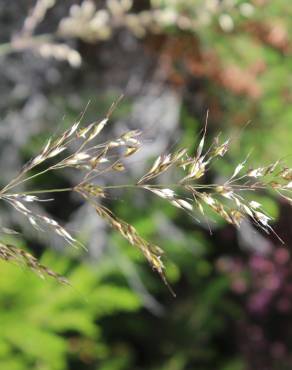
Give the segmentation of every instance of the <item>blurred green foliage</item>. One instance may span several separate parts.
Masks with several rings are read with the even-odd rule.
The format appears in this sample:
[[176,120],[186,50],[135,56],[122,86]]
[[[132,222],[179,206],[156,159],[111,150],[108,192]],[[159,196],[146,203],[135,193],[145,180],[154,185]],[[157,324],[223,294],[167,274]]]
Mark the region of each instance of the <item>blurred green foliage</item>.
[[94,266],[79,265],[72,268],[70,261],[66,258],[47,253],[42,257],[42,262],[49,264],[61,273],[66,274],[72,286],[65,286],[59,285],[53,280],[43,280],[30,271],[22,269],[9,263],[1,262],[0,295],[0,325],[1,329],[0,344],[0,367],[4,369],[16,370],[33,368],[38,369],[59,370],[68,368],[68,362],[80,362],[80,368],[87,368],[93,361],[98,361],[100,369],[107,369],[110,363],[114,364],[110,369],[124,369],[130,358],[130,354],[126,347],[118,349],[109,347],[103,337],[102,329],[95,321],[121,313],[137,311],[140,306],[140,301],[136,294],[127,288],[114,282],[113,275],[116,265],[105,259]]
[[[55,280],[41,279],[32,272],[5,262],[1,262],[0,297],[0,324],[1,328],[0,355],[0,367],[18,370],[35,369],[59,370],[64,369],[100,369],[105,370],[148,369],[165,369],[178,370],[198,368],[203,370],[212,369],[214,363],[221,363],[219,369],[225,370],[226,362],[231,370],[240,370],[239,359],[229,364],[230,356],[221,355],[213,339],[224,334],[232,317],[235,320],[241,316],[241,309],[229,297],[229,278],[217,273],[209,258],[217,251],[199,230],[190,230],[175,237],[164,233],[158,233],[158,223],[162,222],[161,206],[164,201],[154,198],[145,213],[138,208],[119,207],[120,215],[132,223],[145,237],[150,238],[160,244],[169,256],[166,265],[168,279],[175,288],[178,298],[174,300],[161,281],[147,265],[139,252],[128,244],[114,232],[111,237],[107,252],[101,260],[89,265],[75,262],[61,256],[46,252],[42,257],[41,262],[67,277],[72,285],[71,287],[59,285]],[[147,304],[147,299],[132,287],[127,287],[124,282],[138,278],[155,296],[162,308],[149,314],[142,306]],[[178,222],[182,214],[170,213],[170,222]]]

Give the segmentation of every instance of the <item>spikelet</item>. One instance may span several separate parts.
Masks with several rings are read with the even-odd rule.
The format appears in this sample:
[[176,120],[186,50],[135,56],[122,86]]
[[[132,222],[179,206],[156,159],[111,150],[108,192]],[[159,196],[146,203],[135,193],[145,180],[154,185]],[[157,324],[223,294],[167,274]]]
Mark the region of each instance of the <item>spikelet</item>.
[[132,245],[138,248],[143,254],[154,271],[158,271],[157,272],[173,296],[175,296],[174,292],[168,283],[165,276],[164,269],[164,265],[161,259],[163,252],[159,247],[155,245],[150,243],[140,236],[137,231],[133,226],[118,218],[113,214],[110,210],[103,206],[96,206],[96,211],[98,215],[104,219],[116,230]]
[[18,264],[23,264],[30,269],[36,272],[41,278],[45,278],[46,275],[53,278],[57,281],[62,284],[70,285],[69,281],[64,277],[56,273],[50,269],[38,262],[36,258],[29,253],[21,249],[9,244],[5,244],[0,241],[0,259],[7,261],[14,262]]

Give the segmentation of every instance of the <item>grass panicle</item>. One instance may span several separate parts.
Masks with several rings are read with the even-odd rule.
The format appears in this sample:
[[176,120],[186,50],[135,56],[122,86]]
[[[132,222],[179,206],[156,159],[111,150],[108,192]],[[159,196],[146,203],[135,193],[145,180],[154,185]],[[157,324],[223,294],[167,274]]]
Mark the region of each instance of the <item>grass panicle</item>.
[[[37,155],[25,164],[18,174],[0,192],[0,199],[19,212],[39,231],[51,230],[63,239],[70,246],[78,247],[83,245],[56,220],[48,216],[35,212],[32,205],[37,202],[53,202],[51,194],[59,192],[76,192],[87,202],[93,206],[98,216],[102,217],[111,227],[117,231],[132,245],[138,248],[143,254],[153,270],[157,271],[170,290],[165,277],[162,259],[163,252],[160,248],[144,239],[133,226],[118,217],[109,209],[102,204],[103,198],[107,198],[110,190],[127,188],[143,190],[159,197],[185,212],[198,221],[201,216],[206,217],[206,207],[210,208],[228,222],[236,227],[240,227],[242,220],[248,218],[267,234],[276,234],[271,225],[272,218],[267,214],[260,203],[250,199],[247,193],[253,194],[257,191],[271,190],[288,202],[292,204],[292,170],[284,166],[280,161],[256,168],[249,168],[247,158],[237,165],[230,176],[220,183],[204,183],[205,176],[214,161],[222,160],[228,151],[230,140],[221,142],[217,136],[206,149],[206,135],[207,123],[205,124],[202,137],[194,154],[189,153],[188,148],[182,148],[171,153],[158,156],[148,171],[139,179],[131,184],[109,185],[101,185],[100,177],[108,173],[126,171],[126,158],[134,155],[142,147],[141,132],[137,130],[130,130],[115,138],[103,142],[98,141],[98,136],[107,124],[115,104],[110,109],[105,118],[82,127],[80,119],[58,136],[50,138]],[[24,184],[51,171],[59,171],[67,168],[73,169],[81,174],[81,181],[70,188],[63,188],[20,191]],[[35,258],[15,247],[2,243],[0,258],[7,260],[22,260],[30,267],[39,273],[52,276],[60,281],[60,277],[38,263]],[[177,179],[173,182],[168,184],[162,184],[159,177],[167,171],[171,171]],[[42,169],[38,171],[40,164]],[[3,234],[6,228],[2,228]]]

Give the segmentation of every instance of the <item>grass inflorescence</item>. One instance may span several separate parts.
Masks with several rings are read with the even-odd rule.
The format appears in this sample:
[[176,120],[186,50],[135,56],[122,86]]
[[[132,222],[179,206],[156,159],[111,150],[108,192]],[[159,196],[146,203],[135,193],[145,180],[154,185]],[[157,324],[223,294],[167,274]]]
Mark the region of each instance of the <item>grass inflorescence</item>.
[[[56,137],[49,139],[38,154],[26,163],[20,171],[0,192],[0,199],[27,218],[33,227],[40,231],[51,230],[63,239],[69,245],[74,247],[83,246],[74,236],[54,219],[46,215],[37,213],[30,205],[35,202],[54,201],[49,195],[59,192],[76,192],[94,208],[98,216],[103,218],[111,227],[117,231],[132,245],[138,248],[151,266],[160,276],[172,292],[165,277],[162,258],[163,252],[161,248],[145,240],[133,226],[118,217],[102,203],[103,198],[107,198],[110,189],[122,188],[139,189],[154,194],[180,209],[199,221],[198,217],[206,217],[205,210],[207,206],[235,227],[240,227],[242,220],[248,218],[266,233],[276,234],[270,223],[272,219],[265,211],[260,203],[250,198],[247,193],[253,194],[257,191],[272,190],[291,204],[292,200],[290,193],[292,189],[292,169],[284,167],[279,160],[269,165],[256,168],[249,168],[246,159],[237,165],[229,177],[220,183],[204,183],[205,176],[213,162],[224,157],[229,150],[230,140],[221,141],[219,136],[214,139],[210,146],[206,148],[206,137],[207,121],[195,154],[191,154],[187,148],[181,148],[171,153],[161,155],[155,159],[150,169],[137,181],[129,184],[111,185],[101,185],[100,177],[106,173],[126,171],[126,158],[134,155],[143,145],[141,138],[141,131],[131,130],[113,139],[98,143],[97,138],[108,122],[115,104],[114,103],[104,119],[82,127],[81,118],[68,129]],[[57,171],[70,168],[80,172],[82,180],[70,188],[31,189],[27,191],[18,191],[22,184],[51,171]],[[28,266],[42,275],[52,276],[61,282],[67,282],[66,280],[39,263],[33,256],[12,245],[0,242],[0,258],[6,260],[23,261]],[[170,170],[175,172],[177,181],[163,185],[160,180],[161,175]],[[8,229],[2,228],[0,232],[5,233]],[[41,170],[37,170],[41,164]]]

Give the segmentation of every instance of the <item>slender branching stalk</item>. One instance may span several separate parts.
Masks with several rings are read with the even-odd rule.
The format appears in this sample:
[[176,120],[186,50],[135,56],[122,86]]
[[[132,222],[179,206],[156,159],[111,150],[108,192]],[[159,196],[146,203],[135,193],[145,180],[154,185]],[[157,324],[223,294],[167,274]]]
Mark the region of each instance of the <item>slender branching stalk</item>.
[[[53,201],[51,198],[43,198],[44,195],[61,192],[76,192],[87,202],[93,206],[98,216],[103,218],[112,228],[116,230],[131,244],[139,249],[151,266],[161,277],[167,286],[162,259],[163,250],[142,238],[134,227],[118,217],[109,209],[102,204],[102,200],[107,197],[110,190],[127,188],[140,190],[152,193],[185,212],[200,222],[199,217],[206,217],[205,212],[207,206],[235,227],[239,227],[244,218],[248,218],[266,233],[277,235],[270,224],[271,218],[264,210],[261,204],[251,199],[247,192],[253,195],[255,191],[271,190],[287,201],[292,204],[291,192],[292,188],[292,169],[284,167],[279,160],[269,165],[256,168],[247,167],[247,159],[238,164],[231,175],[221,183],[208,184],[204,182],[205,176],[213,162],[224,157],[229,148],[230,139],[220,143],[219,136],[215,138],[209,147],[205,149],[207,121],[197,149],[193,155],[185,147],[171,153],[160,155],[154,162],[150,169],[139,179],[131,184],[101,185],[100,177],[107,173],[125,171],[125,163],[127,158],[134,155],[142,146],[141,131],[131,130],[113,139],[98,143],[97,138],[106,125],[116,104],[113,104],[105,118],[81,128],[81,118],[59,136],[49,139],[39,154],[26,163],[20,171],[0,192],[0,200],[6,203],[27,218],[33,227],[41,231],[48,228],[61,237],[72,247],[81,247],[81,243],[53,218],[35,212],[30,205],[35,202]],[[70,188],[54,188],[19,191],[20,186],[49,172],[62,170],[69,168],[81,172],[81,181]],[[66,281],[37,262],[35,258],[13,246],[0,243],[0,258],[7,260],[22,260],[39,273],[53,276],[60,281]],[[167,184],[161,184],[159,179],[166,171],[174,171],[177,180]],[[43,170],[37,170],[41,164]],[[5,233],[5,227],[0,230]]]

